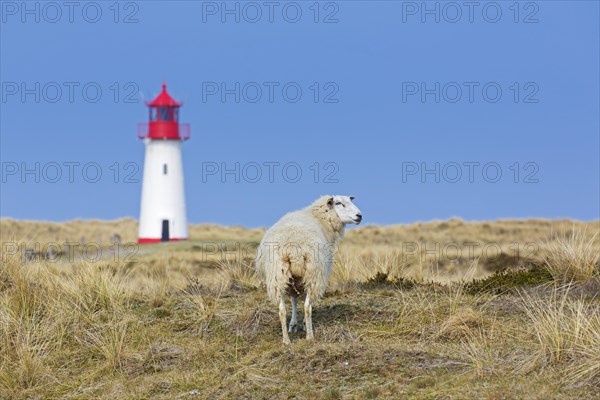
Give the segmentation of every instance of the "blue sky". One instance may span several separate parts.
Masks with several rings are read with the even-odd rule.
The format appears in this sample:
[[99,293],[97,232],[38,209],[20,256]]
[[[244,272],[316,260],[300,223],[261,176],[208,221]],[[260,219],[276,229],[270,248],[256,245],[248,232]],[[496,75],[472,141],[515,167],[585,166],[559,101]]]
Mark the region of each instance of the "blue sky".
[[157,95],[164,80],[174,98],[183,101],[182,120],[191,124],[192,137],[183,147],[189,222],[266,227],[289,209],[300,208],[325,193],[354,195],[367,223],[393,224],[458,216],[468,220],[535,217],[591,220],[600,218],[599,67],[599,2],[587,1],[490,2],[475,3],[472,9],[454,2],[408,2],[374,1],[294,2],[244,2],[223,2],[177,1],[101,2],[75,2],[72,9],[59,2],[16,2],[2,1],[0,76],[2,82],[0,130],[2,181],[0,216],[22,219],[65,220],[76,218],[112,219],[125,216],[138,218],[144,147],[135,137],[137,123],[146,121],[147,111],[143,101]]

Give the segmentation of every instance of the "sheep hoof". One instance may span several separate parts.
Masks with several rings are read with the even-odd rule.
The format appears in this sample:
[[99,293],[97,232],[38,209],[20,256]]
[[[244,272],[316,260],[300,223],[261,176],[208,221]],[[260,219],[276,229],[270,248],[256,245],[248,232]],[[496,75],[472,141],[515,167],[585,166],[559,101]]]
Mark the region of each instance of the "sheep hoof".
[[290,324],[288,331],[288,332],[292,333],[293,332],[298,332],[298,325],[296,324]]
[[290,337],[284,337],[283,340],[283,344],[286,345],[290,345],[291,343],[290,339],[288,338]]
[[314,339],[314,336],[312,335],[309,336],[308,334],[306,337],[306,340],[311,341],[315,340]]

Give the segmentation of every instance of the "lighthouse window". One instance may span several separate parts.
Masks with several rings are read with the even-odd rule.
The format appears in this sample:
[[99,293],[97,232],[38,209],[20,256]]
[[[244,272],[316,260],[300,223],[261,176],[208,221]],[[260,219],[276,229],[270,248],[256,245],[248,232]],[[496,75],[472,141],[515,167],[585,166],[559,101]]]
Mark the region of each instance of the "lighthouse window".
[[158,109],[159,113],[159,120],[165,121],[169,121],[172,120],[172,113],[170,108],[166,107],[162,107]]
[[167,175],[167,164],[163,164],[163,174],[166,175]]

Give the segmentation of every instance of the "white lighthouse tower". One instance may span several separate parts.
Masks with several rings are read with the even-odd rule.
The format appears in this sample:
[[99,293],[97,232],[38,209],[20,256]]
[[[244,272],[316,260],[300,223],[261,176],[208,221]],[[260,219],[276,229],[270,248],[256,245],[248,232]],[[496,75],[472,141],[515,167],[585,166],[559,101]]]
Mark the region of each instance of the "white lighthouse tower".
[[189,138],[190,134],[189,124],[179,124],[179,109],[182,104],[174,100],[167,92],[165,83],[162,85],[162,91],[153,101],[146,103],[150,110],[149,123],[138,125],[138,137],[144,141],[145,147],[145,154],[139,226],[138,243],[153,243],[184,240],[188,239],[184,186],[184,180],[181,151],[181,143]]

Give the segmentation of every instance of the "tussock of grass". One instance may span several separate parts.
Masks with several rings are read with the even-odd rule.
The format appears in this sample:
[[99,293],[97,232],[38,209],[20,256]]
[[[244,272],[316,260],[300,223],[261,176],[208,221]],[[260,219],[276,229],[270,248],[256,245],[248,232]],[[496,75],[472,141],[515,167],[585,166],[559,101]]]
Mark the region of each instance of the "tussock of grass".
[[96,371],[121,369],[125,355],[127,328],[130,323],[124,317],[124,312],[128,307],[129,296],[125,283],[126,277],[107,265],[78,265],[66,276],[56,275],[53,271],[55,266],[41,263],[23,265],[18,257],[3,257],[0,273],[5,284],[0,292],[0,343],[3,367],[0,376],[0,386],[9,391],[11,397],[22,391],[48,384],[54,379],[52,371],[66,354],[76,355],[75,359],[86,359],[90,355],[99,362]]
[[209,332],[210,326],[217,313],[217,301],[209,295],[202,295],[199,293],[189,293],[180,298],[175,311],[177,312],[176,317],[181,323],[179,330],[185,329],[192,331],[201,336]]
[[596,304],[590,303],[578,298],[569,297],[570,286],[562,287],[556,286],[547,297],[523,294],[521,298],[521,308],[528,318],[534,330],[537,340],[532,357],[526,359],[520,368],[530,369],[536,366],[542,366],[566,364],[568,373],[566,380],[570,383],[600,383],[600,349],[598,340],[600,336],[600,307]]
[[582,322],[582,331],[581,336],[582,340],[578,341],[573,347],[573,351],[578,362],[570,368],[567,380],[574,384],[582,385],[588,383],[598,386],[600,383],[600,321],[599,310],[595,309],[595,314],[591,317],[587,316]]
[[218,279],[220,283],[220,290],[222,291],[235,289],[250,290],[258,288],[261,283],[256,274],[253,261],[249,260],[234,261],[228,260],[218,261]]
[[98,359],[98,361],[102,362],[101,367],[111,371],[121,370],[125,361],[127,352],[126,342],[127,334],[130,322],[114,316],[104,323],[95,326],[85,330],[77,338],[81,346],[89,350],[92,356]]
[[511,354],[512,349],[508,342],[512,343],[516,342],[513,334],[507,336],[507,332],[502,328],[501,322],[494,316],[486,325],[480,324],[466,335],[462,339],[459,351],[463,352],[468,363],[477,377],[482,378],[496,377],[502,374],[510,375],[514,372],[511,369],[515,361],[516,354]]
[[440,326],[437,336],[441,338],[456,339],[465,337],[473,333],[473,330],[481,324],[481,314],[472,308],[468,307],[459,310],[449,316]]
[[594,276],[600,274],[600,239],[597,232],[590,236],[586,235],[586,231],[573,228],[570,234],[557,235],[556,237],[545,244],[546,249],[544,260],[546,267],[555,280],[561,282],[586,282]]
[[100,310],[104,310],[110,312],[115,312],[124,307],[130,296],[126,289],[127,281],[127,275],[120,272],[115,268],[108,265],[96,265],[84,264],[76,266],[72,275],[66,277],[60,281],[60,291],[64,301],[68,302],[70,306],[83,313],[92,314]]

